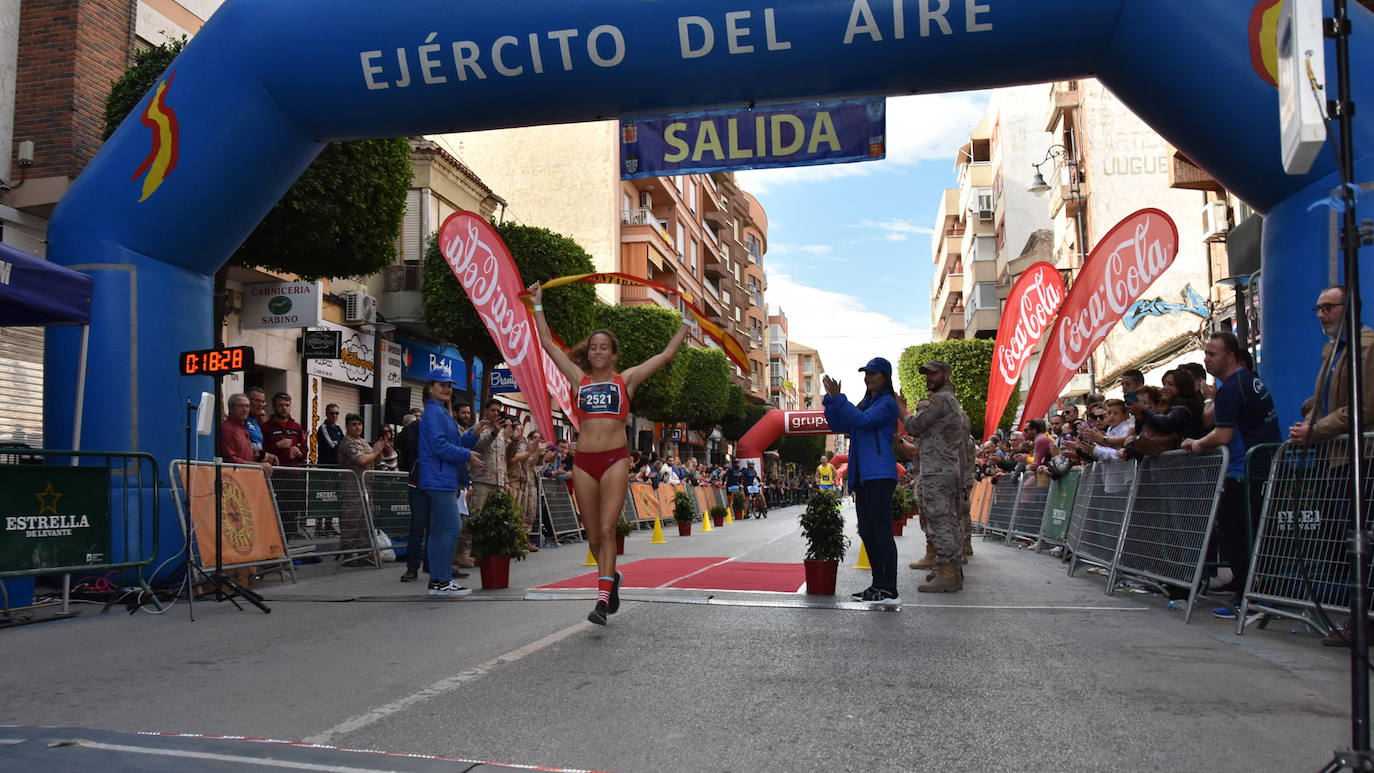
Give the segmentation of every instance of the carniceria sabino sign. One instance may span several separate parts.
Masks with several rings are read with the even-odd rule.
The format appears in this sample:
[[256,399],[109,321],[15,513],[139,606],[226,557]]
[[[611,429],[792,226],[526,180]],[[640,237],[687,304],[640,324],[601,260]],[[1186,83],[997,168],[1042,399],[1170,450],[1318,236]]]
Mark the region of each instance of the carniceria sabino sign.
[[322,288],[319,282],[276,282],[278,283],[247,284],[243,286],[243,302],[240,317],[240,328],[245,329],[301,328],[320,325],[322,310]]

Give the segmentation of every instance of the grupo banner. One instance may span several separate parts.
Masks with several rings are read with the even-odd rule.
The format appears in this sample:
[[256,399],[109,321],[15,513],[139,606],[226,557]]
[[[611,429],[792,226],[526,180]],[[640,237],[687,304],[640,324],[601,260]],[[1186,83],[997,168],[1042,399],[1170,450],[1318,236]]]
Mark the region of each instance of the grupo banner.
[[1173,263],[1178,251],[1178,230],[1171,218],[1160,209],[1146,208],[1129,215],[1110,230],[1093,249],[1070,290],[1043,353],[1022,414],[1021,427],[1028,420],[1043,416],[1063,388],[1129,308]]
[[710,110],[621,120],[621,149],[622,179],[734,170],[881,160],[885,155],[885,102],[884,98],[831,100],[740,109]]
[[989,380],[983,440],[987,440],[995,432],[1011,394],[1039,340],[1051,324],[1064,300],[1065,290],[1063,280],[1057,269],[1047,262],[1037,262],[1020,275],[1010,291],[999,326]]
[[519,299],[523,286],[519,272],[507,247],[491,225],[478,214],[459,210],[445,220],[439,231],[439,244],[442,255],[457,278],[492,337],[523,394],[530,396],[526,401],[539,431],[545,439],[556,437],[548,401],[532,398],[547,390],[542,351],[532,313]]

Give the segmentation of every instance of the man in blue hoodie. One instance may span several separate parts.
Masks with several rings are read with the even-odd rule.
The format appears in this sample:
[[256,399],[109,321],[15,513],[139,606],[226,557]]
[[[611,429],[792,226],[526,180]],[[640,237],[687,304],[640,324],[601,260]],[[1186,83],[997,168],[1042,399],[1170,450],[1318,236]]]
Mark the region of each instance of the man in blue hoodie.
[[832,430],[849,434],[848,482],[854,495],[859,534],[872,566],[872,586],[854,596],[854,600],[895,606],[899,599],[897,588],[897,550],[891,527],[892,498],[897,484],[897,471],[893,443],[898,416],[898,407],[893,388],[889,360],[875,356],[863,368],[866,395],[856,407],[840,391],[840,383],[825,375],[822,382],[827,395],[823,398],[825,417]]

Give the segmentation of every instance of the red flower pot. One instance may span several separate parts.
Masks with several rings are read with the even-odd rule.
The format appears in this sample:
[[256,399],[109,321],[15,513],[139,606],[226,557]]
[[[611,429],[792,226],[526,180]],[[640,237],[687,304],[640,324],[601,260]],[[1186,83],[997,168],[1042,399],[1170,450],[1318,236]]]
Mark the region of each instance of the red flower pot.
[[715,527],[719,528],[724,526],[724,516],[720,516],[718,517],[713,517],[712,519]]
[[903,536],[905,521],[899,520],[891,522],[893,536]]
[[616,535],[617,555],[625,555],[625,541],[626,537],[623,535]]
[[806,594],[811,595],[834,595],[835,591],[838,565],[839,561],[829,560],[803,559],[806,583]]
[[509,587],[509,579],[511,558],[507,556],[491,556],[480,559],[479,565],[482,589],[504,589]]
[[691,522],[683,522],[679,521],[677,524],[679,536],[691,536]]

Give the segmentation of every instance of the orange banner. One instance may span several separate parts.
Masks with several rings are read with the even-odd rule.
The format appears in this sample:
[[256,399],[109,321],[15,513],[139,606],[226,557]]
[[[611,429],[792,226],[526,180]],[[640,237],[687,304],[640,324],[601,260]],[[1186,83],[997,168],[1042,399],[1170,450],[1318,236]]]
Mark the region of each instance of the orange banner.
[[[648,287],[668,296],[681,298],[697,323],[705,334],[721,346],[729,359],[743,370],[746,376],[750,371],[750,363],[744,350],[736,339],[702,313],[695,304],[695,299],[690,295],[649,280],[618,272],[604,272],[568,276],[551,279],[542,284],[545,289],[573,283],[635,285]],[[532,306],[531,297],[527,290],[520,295],[527,308]]]
[[696,486],[694,491],[702,513],[704,517],[709,517],[710,510],[714,503],[709,486]]
[[664,483],[660,483],[656,491],[661,513],[663,519],[668,519],[673,517],[674,509],[674,497],[677,492],[682,490],[682,486]]
[[629,489],[635,505],[638,520],[648,521],[658,517],[671,517],[671,508],[666,515],[662,513],[656,492],[649,483],[629,483]]
[[971,520],[975,523],[985,524],[987,520],[989,499],[992,491],[992,480],[986,478],[975,483],[970,496],[970,512]]
[[[222,565],[229,566],[267,561],[285,558],[279,522],[264,470],[259,467],[226,467],[221,468]],[[213,465],[197,464],[192,466],[188,484],[184,464],[181,474],[183,484],[189,486],[192,522],[202,567],[215,564],[215,507],[214,488],[215,470]]]

